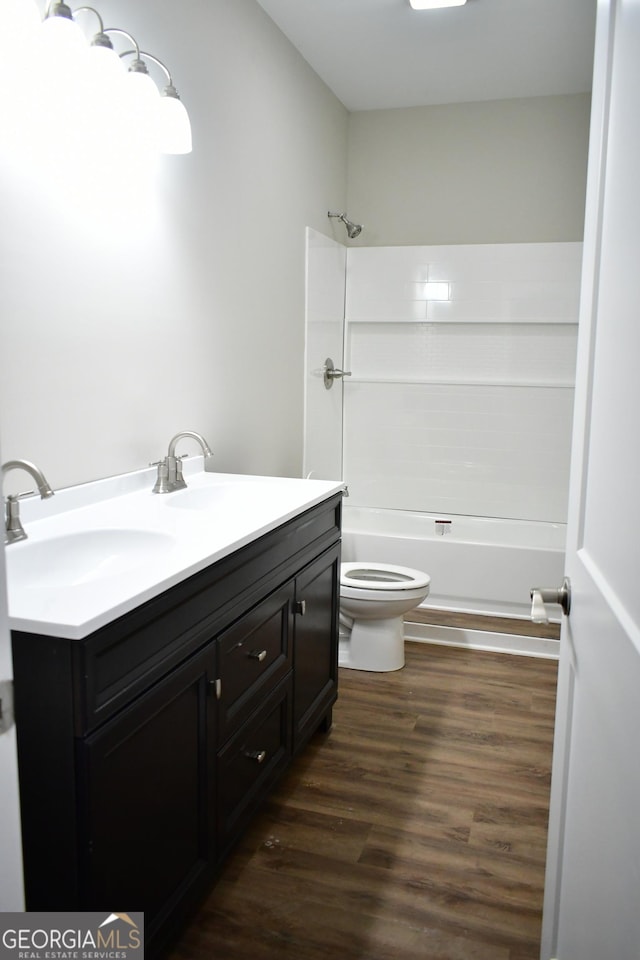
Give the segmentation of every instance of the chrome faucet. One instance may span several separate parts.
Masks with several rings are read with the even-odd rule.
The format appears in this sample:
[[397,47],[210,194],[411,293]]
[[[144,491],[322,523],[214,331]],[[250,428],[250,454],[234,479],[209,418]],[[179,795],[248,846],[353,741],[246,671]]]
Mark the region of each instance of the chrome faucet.
[[[36,495],[34,491],[7,496],[5,502],[5,528],[4,543],[8,544],[26,539],[27,535],[21,523],[19,512],[19,499]],[[21,469],[29,473],[36,483],[42,500],[51,497],[54,493],[43,474],[35,464],[24,460],[12,460],[2,464],[2,476],[14,469]]]
[[184,431],[174,435],[169,444],[168,455],[162,460],[150,465],[159,467],[156,481],[152,493],[167,493],[186,488],[187,484],[183,476],[181,457],[176,455],[177,442],[184,438],[191,438],[197,441],[201,446],[204,458],[204,468],[206,472],[214,472],[212,451],[203,436],[193,431]]

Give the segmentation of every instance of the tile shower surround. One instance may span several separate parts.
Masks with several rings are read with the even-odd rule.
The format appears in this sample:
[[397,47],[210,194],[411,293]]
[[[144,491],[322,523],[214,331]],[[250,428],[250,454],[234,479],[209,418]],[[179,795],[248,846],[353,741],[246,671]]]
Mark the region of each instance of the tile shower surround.
[[345,364],[353,373],[344,388],[344,473],[354,505],[443,513],[566,522],[567,499],[582,243],[522,244],[355,248],[347,250]]

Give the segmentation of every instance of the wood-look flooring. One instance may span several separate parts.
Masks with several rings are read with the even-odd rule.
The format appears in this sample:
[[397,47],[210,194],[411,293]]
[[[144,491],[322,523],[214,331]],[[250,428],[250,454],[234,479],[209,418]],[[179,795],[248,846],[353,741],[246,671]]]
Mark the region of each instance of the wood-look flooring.
[[405,669],[383,675],[341,669],[339,699],[330,733],[317,736],[296,761],[224,867],[218,883],[173,950],[171,960],[274,960],[283,956],[296,960],[392,960],[537,960],[539,951],[556,679],[555,661],[407,642]]

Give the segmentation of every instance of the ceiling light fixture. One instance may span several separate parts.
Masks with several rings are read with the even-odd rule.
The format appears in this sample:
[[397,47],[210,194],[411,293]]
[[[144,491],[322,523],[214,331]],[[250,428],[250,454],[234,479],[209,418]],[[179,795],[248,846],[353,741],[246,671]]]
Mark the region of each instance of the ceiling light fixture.
[[411,7],[415,10],[424,10],[458,6],[465,4],[467,0],[409,0]]

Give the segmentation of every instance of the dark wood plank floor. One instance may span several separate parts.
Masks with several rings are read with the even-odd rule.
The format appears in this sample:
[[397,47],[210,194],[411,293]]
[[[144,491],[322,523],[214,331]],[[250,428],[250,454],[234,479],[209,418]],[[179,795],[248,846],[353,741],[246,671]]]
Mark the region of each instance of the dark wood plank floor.
[[330,734],[318,735],[290,771],[225,866],[220,880],[172,953],[172,959],[271,960],[284,956],[299,960],[333,957],[349,960],[534,960],[539,949],[556,677],[554,661],[408,643],[406,668],[390,675],[341,670],[340,693]]

